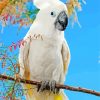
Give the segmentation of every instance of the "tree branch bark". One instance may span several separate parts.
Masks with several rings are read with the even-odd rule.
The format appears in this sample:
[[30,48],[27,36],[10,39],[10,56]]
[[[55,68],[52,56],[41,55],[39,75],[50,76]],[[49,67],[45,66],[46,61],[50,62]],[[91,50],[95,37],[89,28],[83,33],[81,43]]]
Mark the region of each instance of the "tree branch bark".
[[[74,87],[66,85],[64,85],[56,84],[56,88],[69,90],[72,91],[81,92],[91,94],[96,96],[100,96],[100,92],[99,92],[92,90],[79,87]],[[37,85],[41,85],[41,82],[31,81],[33,80],[20,79],[20,82],[26,84]],[[8,76],[2,75],[0,75],[0,79],[5,80],[15,81],[17,80],[13,78]]]

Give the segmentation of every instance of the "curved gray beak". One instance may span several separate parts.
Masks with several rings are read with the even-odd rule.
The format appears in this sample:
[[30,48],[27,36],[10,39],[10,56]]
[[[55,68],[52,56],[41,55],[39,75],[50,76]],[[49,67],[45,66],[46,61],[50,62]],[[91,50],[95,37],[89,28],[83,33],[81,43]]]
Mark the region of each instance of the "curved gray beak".
[[65,11],[62,11],[58,16],[55,22],[55,28],[61,31],[64,31],[66,28],[68,24],[68,17]]

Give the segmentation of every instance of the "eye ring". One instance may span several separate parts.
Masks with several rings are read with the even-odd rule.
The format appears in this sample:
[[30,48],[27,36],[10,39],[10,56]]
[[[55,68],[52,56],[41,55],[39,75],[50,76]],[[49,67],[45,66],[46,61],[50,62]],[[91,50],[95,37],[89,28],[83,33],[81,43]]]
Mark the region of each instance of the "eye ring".
[[55,17],[56,15],[56,14],[53,10],[51,13],[51,16]]

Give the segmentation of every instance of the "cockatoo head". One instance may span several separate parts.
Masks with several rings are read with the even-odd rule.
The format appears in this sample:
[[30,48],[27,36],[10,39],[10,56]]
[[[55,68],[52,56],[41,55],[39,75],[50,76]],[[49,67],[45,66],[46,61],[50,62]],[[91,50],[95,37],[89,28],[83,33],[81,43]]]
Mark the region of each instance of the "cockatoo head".
[[60,31],[64,31],[65,30],[68,23],[68,18],[67,14],[68,14],[67,8],[65,4],[59,0],[33,0],[34,5],[38,8],[40,9],[40,10],[37,15],[35,21],[37,21],[46,27],[52,28]]

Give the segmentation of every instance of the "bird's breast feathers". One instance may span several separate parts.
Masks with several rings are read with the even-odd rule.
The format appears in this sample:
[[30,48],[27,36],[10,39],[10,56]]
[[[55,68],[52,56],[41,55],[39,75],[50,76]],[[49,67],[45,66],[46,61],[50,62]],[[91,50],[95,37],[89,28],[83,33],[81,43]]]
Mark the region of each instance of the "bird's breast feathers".
[[49,80],[50,78],[50,81],[53,77],[58,83],[61,74],[59,74],[63,72],[63,64],[61,52],[62,44],[62,40],[61,42],[59,38],[46,37],[42,35],[41,37],[41,34],[39,39],[37,36],[37,39],[32,39],[31,44],[30,42],[29,58],[29,65],[31,73],[30,71],[31,74],[32,72],[31,77],[33,79],[35,79],[40,81],[41,80],[47,80],[45,79]]

